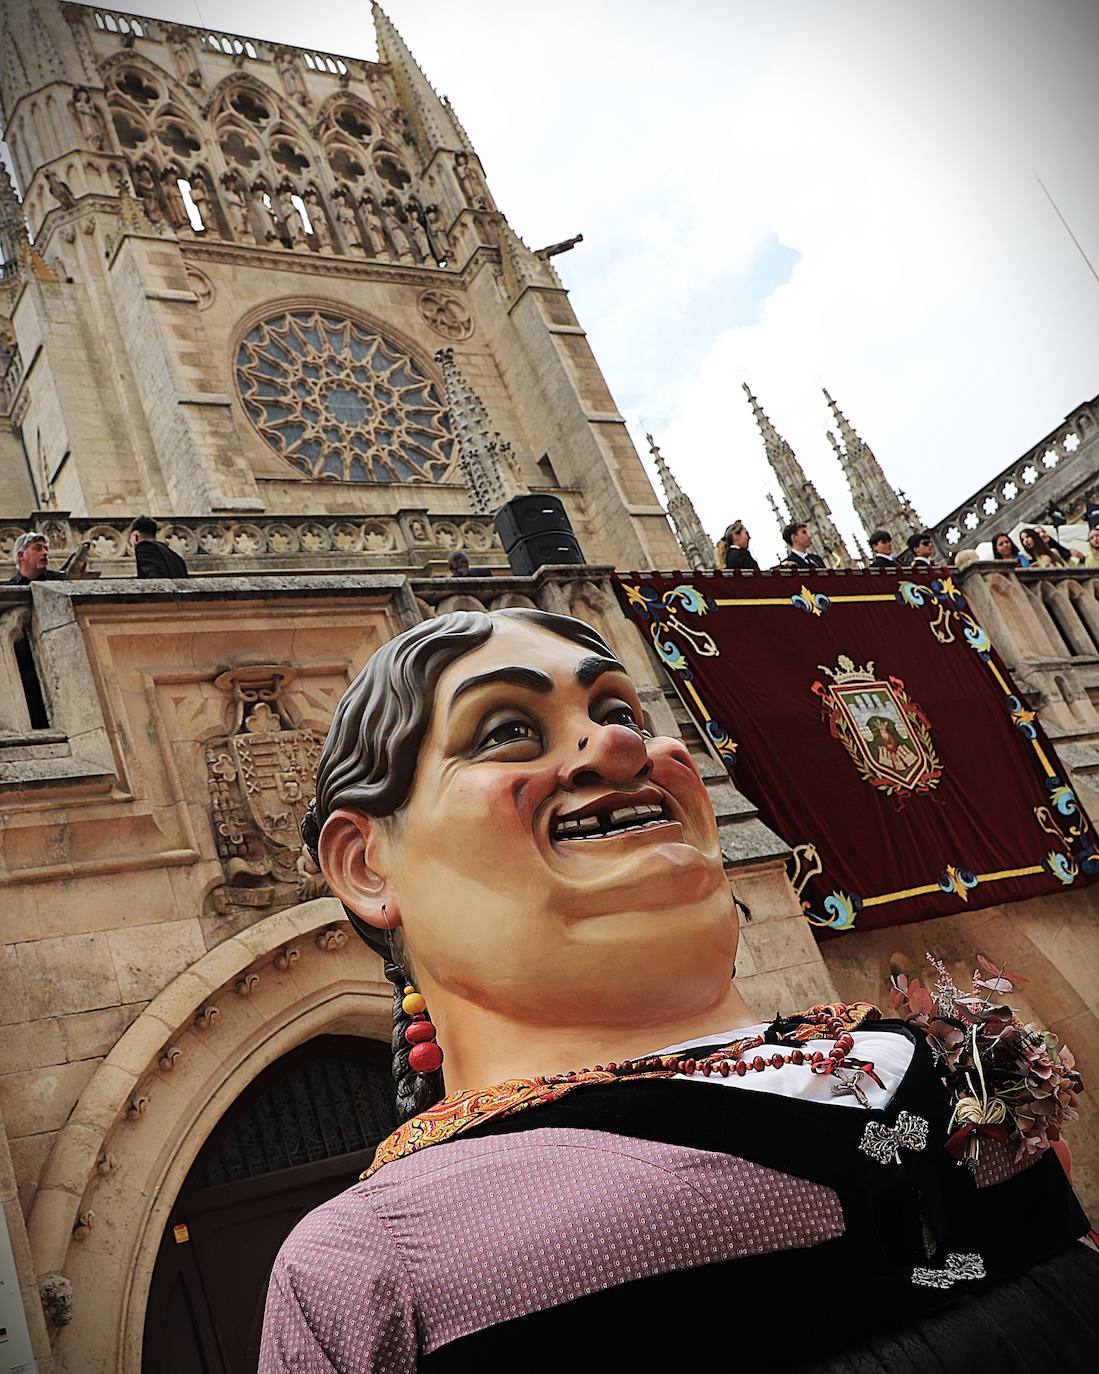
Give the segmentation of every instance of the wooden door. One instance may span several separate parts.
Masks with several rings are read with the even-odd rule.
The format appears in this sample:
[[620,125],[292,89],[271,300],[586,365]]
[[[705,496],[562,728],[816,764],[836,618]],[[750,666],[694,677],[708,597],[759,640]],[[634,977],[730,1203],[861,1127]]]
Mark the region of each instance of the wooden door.
[[395,1126],[388,1047],[353,1037],[320,1037],[304,1045],[264,1071],[223,1118],[196,1159],[172,1211],[158,1253],[146,1316],[143,1374],[255,1374],[267,1280],[279,1246],[298,1220],[314,1207],[352,1185],[373,1156],[375,1144]]

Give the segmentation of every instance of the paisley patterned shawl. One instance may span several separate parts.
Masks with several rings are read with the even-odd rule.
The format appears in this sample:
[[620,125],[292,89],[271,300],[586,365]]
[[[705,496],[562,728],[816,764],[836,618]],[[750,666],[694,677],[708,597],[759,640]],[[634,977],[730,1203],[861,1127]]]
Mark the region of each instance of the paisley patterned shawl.
[[[566,1079],[539,1077],[509,1079],[485,1088],[451,1093],[422,1113],[411,1118],[379,1144],[372,1164],[359,1177],[366,1181],[384,1165],[432,1145],[447,1141],[485,1122],[559,1100],[581,1086],[674,1077],[681,1053],[661,1057],[665,1067],[623,1076],[597,1068],[572,1074]],[[853,1030],[881,1018],[881,1011],[871,1003],[830,1003],[813,1006],[799,1018],[789,1018],[787,1023],[798,1022],[782,1035],[785,1042],[802,1043],[821,1038],[831,1038],[831,1024],[838,1020],[844,1030]],[[748,1045],[759,1043],[762,1037],[755,1036],[746,1041],[734,1041],[705,1058],[719,1060],[737,1054]]]

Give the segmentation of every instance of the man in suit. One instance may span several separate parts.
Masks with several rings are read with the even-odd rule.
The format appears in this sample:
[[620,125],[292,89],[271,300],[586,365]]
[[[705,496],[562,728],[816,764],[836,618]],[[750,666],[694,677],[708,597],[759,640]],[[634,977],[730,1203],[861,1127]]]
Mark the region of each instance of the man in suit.
[[750,534],[742,521],[736,519],[726,530],[722,538],[724,549],[724,562],[722,566],[728,570],[736,570],[759,571],[759,564],[749,550]]
[[803,522],[792,521],[783,528],[783,539],[787,546],[787,553],[778,566],[792,567],[802,569],[820,569],[824,567],[823,559],[811,551],[812,536]]
[[65,573],[49,569],[49,546],[47,536],[41,532],[32,530],[20,535],[14,543],[13,554],[17,570],[16,574],[8,580],[7,585],[26,585],[39,580],[65,580]]
[[158,528],[157,522],[147,515],[141,515],[133,521],[131,527],[131,541],[134,548],[138,578],[181,578],[189,575],[185,561],[165,543],[156,539]]
[[913,567],[924,566],[933,566],[935,562],[935,553],[930,530],[912,533],[907,540],[907,546],[912,555],[912,563]]
[[875,567],[895,567],[899,566],[893,555],[893,538],[890,532],[883,529],[879,529],[872,532],[869,537],[870,548],[872,556],[870,566]]

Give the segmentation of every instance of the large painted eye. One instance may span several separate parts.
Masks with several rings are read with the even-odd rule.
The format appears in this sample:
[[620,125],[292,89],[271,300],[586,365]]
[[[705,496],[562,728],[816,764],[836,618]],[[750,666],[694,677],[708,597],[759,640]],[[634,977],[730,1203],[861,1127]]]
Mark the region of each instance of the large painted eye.
[[621,702],[611,703],[599,720],[599,724],[613,724],[622,725],[641,733],[643,728],[633,708],[627,704]]
[[498,749],[510,745],[541,744],[541,738],[538,729],[528,721],[521,718],[510,718],[491,725],[480,737],[476,746],[476,752]]

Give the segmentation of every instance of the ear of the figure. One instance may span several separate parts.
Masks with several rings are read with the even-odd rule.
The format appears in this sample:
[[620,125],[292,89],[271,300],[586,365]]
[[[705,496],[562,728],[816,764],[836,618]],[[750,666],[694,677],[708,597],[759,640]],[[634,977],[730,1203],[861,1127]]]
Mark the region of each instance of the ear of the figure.
[[386,844],[382,829],[375,819],[353,810],[344,808],[335,811],[327,818],[320,835],[318,855],[322,873],[332,893],[348,908],[370,925],[383,929],[393,929],[400,924],[399,904],[386,873],[385,851]]

